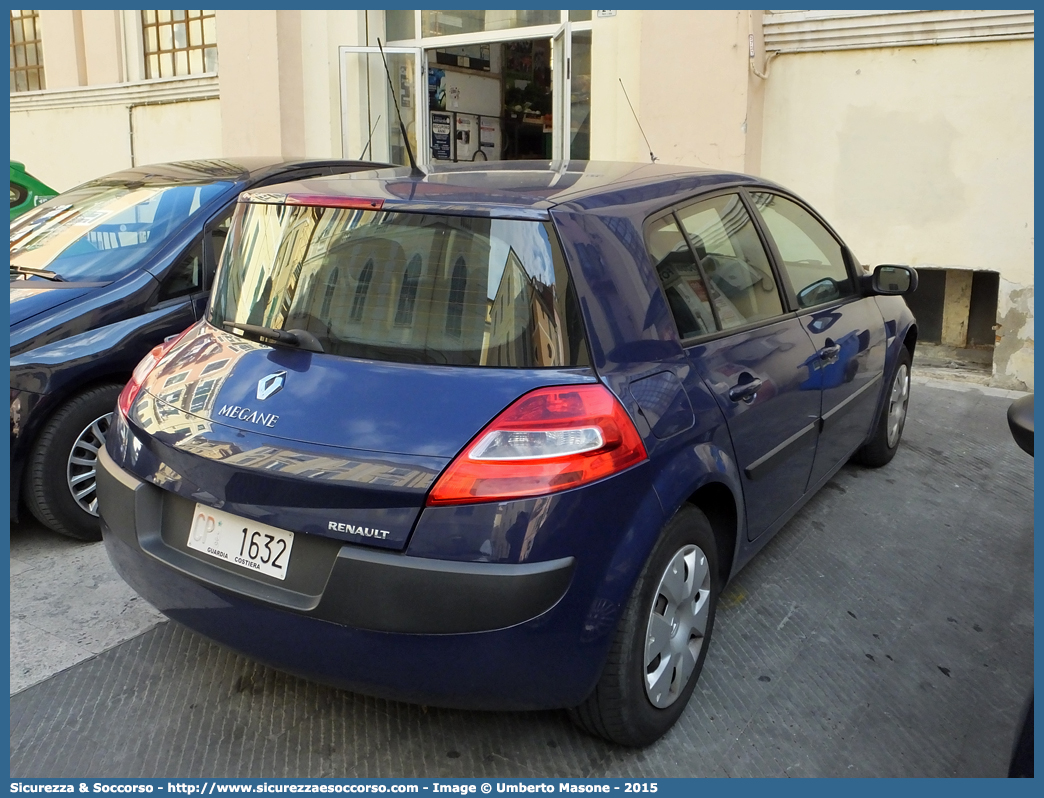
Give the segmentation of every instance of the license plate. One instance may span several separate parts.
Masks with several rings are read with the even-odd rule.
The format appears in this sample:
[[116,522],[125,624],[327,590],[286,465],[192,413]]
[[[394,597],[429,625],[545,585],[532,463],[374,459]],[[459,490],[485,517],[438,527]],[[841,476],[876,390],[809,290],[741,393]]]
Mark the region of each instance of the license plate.
[[233,515],[201,504],[197,503],[188,537],[188,547],[212,557],[261,574],[283,580],[287,570],[294,538],[294,533]]

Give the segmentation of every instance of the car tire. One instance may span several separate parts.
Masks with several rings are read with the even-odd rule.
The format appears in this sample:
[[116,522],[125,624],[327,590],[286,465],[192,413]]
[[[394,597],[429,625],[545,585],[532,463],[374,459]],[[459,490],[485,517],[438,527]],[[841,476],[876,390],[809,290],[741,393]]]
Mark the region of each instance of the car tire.
[[101,541],[100,523],[97,514],[96,473],[98,452],[104,443],[104,436],[122,388],[120,384],[111,383],[96,386],[68,400],[48,421],[39,436],[27,464],[24,497],[29,510],[43,525],[60,534],[83,541]]
[[854,461],[865,466],[875,468],[883,466],[891,461],[899,447],[906,421],[910,392],[910,370],[912,359],[910,351],[904,346],[900,348],[898,360],[890,381],[880,414],[871,438],[854,456]]
[[[583,704],[568,711],[574,723],[589,733],[625,746],[643,747],[662,737],[680,717],[695,687],[707,655],[720,587],[716,542],[710,523],[700,510],[688,504],[680,509],[664,528],[635,585],[595,689]],[[657,638],[657,629],[667,636]]]

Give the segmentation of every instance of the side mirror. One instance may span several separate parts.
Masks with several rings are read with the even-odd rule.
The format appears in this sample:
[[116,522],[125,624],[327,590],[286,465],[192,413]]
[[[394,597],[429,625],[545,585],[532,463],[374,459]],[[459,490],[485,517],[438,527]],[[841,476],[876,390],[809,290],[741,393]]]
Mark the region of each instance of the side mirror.
[[1007,414],[1007,418],[1010,430],[1017,445],[1032,457],[1034,453],[1033,441],[1034,437],[1033,393],[1015,401],[1010,405]]
[[900,265],[879,265],[874,270],[870,280],[870,291],[875,294],[886,295],[903,295],[911,293],[916,290],[918,283],[918,276],[916,270],[908,266]]

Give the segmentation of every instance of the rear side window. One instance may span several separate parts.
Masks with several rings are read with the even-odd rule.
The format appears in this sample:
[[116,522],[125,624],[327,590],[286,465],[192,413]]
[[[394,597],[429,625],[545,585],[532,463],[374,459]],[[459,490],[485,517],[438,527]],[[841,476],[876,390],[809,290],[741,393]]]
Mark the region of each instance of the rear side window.
[[796,294],[799,306],[805,308],[836,300],[854,293],[854,286],[847,270],[841,246],[823,225],[799,205],[777,195],[766,193],[752,193],[752,199],[763,219],[779,251],[783,266]]
[[251,203],[242,205],[234,220],[211,305],[211,322],[216,326],[236,321],[278,329],[304,329],[317,337],[327,354],[395,362],[523,368],[588,365],[588,356],[576,301],[557,239],[549,223],[472,217]]
[[717,312],[721,328],[726,330],[773,318],[782,314],[782,304],[768,258],[744,205],[736,194],[715,197],[677,210],[677,216],[696,253],[708,283],[710,298]]
[[728,193],[682,207],[670,215],[651,223],[646,232],[647,243],[681,338],[685,339],[722,330],[728,330],[775,318],[783,313],[782,301],[767,255],[745,206],[738,195]]
[[648,247],[677,325],[680,337],[684,339],[716,331],[716,326],[707,289],[699,270],[693,253],[679,229],[675,217],[671,215],[652,224],[647,232]]

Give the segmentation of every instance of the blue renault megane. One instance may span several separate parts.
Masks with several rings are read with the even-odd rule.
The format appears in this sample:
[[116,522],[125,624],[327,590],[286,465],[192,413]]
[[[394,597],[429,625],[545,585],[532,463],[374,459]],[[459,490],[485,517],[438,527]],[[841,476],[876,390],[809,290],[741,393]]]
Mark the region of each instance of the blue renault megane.
[[888,463],[900,443],[908,403],[916,324],[901,295],[917,287],[913,269],[887,264],[868,274],[834,231],[801,199],[775,184],[743,175],[658,165],[574,162],[568,165],[485,164],[420,171],[384,170],[280,185],[241,194],[205,317],[178,339],[157,347],[140,363],[120,397],[100,460],[98,491],[105,546],[122,577],[165,614],[194,630],[274,666],[352,690],[435,705],[509,709],[563,707],[587,731],[626,745],[646,745],[664,734],[682,713],[704,665],[722,587],[850,457],[874,467]]

